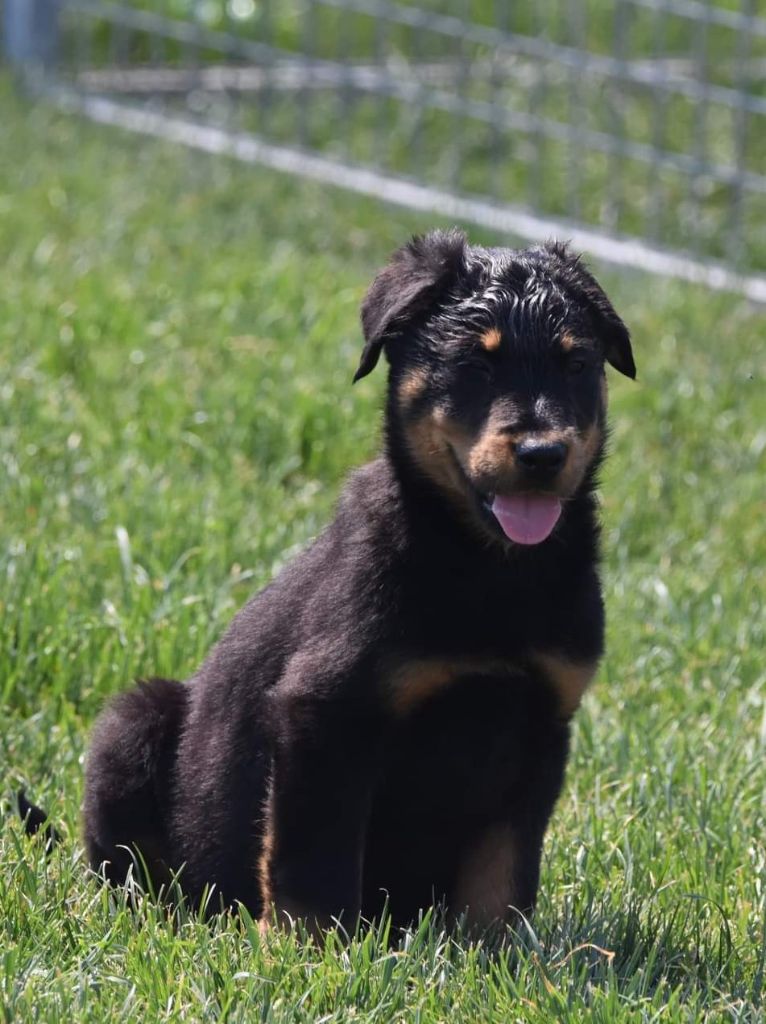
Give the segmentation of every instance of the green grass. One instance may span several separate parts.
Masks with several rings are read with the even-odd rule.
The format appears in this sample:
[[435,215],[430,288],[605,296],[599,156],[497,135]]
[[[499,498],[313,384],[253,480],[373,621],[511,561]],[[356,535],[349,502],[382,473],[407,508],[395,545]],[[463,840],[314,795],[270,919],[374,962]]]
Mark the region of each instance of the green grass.
[[[387,947],[377,934],[318,950],[286,936],[262,944],[249,921],[168,920],[147,900],[134,916],[85,869],[78,824],[86,733],[104,699],[143,673],[189,674],[243,601],[327,521],[345,473],[375,450],[383,374],[349,388],[360,344],[357,309],[365,284],[393,246],[428,222],[375,203],[102,129],[22,103],[0,90],[4,146],[0,147],[0,517],[0,764],[5,815],[0,830],[0,1004],[6,1021],[537,1021],[761,1021],[766,967],[766,745],[764,461],[766,430],[763,315],[738,300],[647,277],[601,274],[633,332],[641,382],[611,379],[613,450],[603,484],[605,581],[609,618],[608,655],[577,721],[567,782],[546,841],[541,901],[532,932],[494,948],[447,939],[430,923]],[[23,837],[11,811],[12,794],[23,781],[68,835],[50,861]]]
[[[387,67],[393,83],[408,80],[412,89],[403,95],[376,94],[354,84],[322,86],[316,80],[295,90],[273,84],[260,91],[224,94],[195,87],[191,96],[152,95],[153,107],[293,145],[417,179],[435,187],[459,191],[631,236],[707,258],[737,262],[741,270],[766,271],[766,197],[753,183],[740,190],[736,174],[719,178],[691,171],[682,158],[762,176],[766,160],[766,117],[725,102],[714,89],[702,98],[660,89],[648,82],[611,78],[525,53],[524,45],[501,49],[436,24],[405,24],[392,13],[413,5],[485,26],[501,25],[529,45],[544,42],[598,56],[618,56],[643,73],[670,65],[685,76],[756,98],[763,96],[766,78],[754,70],[766,60],[766,37],[724,25],[705,26],[685,9],[648,8],[602,0],[536,0],[526,5],[488,1],[420,0],[390,5],[389,20],[327,2],[222,0],[134,0],[130,5],[167,17],[168,33],[122,25],[77,11],[63,15],[62,70],[125,67],[186,67],[253,61],[223,41],[222,31],[273,46],[285,57]],[[198,26],[197,45],[172,38],[177,18]],[[604,135],[623,140],[623,151],[603,149]],[[669,157],[660,167],[647,157],[647,149],[661,151]]]

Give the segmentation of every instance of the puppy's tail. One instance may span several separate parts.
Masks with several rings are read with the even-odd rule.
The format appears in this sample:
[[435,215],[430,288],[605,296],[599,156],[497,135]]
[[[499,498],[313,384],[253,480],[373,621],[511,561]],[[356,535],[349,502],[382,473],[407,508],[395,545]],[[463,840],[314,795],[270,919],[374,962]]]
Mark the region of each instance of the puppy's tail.
[[46,851],[51,852],[54,846],[62,841],[62,836],[49,820],[47,814],[44,810],[27,799],[24,789],[20,789],[17,794],[17,804],[18,812],[23,822],[26,834],[31,837],[36,836],[41,832],[45,840]]
[[93,730],[86,768],[83,804],[85,843],[91,865],[97,871],[106,863],[105,875],[114,884],[122,886],[135,863],[134,850],[139,850],[155,890],[168,881],[177,868],[171,826],[175,770],[178,747],[187,712],[189,688],[181,682],[160,678],[139,682],[134,689],[120,694],[110,702],[100,716]]

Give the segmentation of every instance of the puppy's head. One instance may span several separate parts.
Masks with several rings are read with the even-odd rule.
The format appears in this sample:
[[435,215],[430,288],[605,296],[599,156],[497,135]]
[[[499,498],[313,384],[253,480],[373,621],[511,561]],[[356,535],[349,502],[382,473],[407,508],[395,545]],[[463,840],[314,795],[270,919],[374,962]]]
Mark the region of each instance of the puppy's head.
[[372,371],[384,349],[390,364],[389,430],[402,444],[404,456],[487,535],[506,543],[539,544],[552,534],[568,499],[593,485],[594,472],[603,453],[606,412],[605,361],[632,379],[636,375],[628,331],[595,279],[566,247],[555,243],[520,251],[469,246],[462,232],[437,232],[415,239],[396,252],[371,285],[361,309],[365,343],[355,381]]

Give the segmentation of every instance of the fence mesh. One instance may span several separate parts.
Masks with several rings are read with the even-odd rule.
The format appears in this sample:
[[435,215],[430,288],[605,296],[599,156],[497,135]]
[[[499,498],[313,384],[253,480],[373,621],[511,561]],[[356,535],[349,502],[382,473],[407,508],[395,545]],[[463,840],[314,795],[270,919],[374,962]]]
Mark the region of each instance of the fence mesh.
[[58,22],[57,46],[45,56],[46,83],[80,96],[106,97],[129,109],[139,108],[328,159],[339,167],[368,169],[385,179],[412,182],[440,196],[467,197],[491,208],[533,212],[567,228],[586,227],[607,238],[639,240],[650,252],[682,254],[699,266],[715,264],[766,288],[766,14],[763,0],[544,0],[519,5],[503,0],[178,0],[119,2],[107,0],[21,0],[55,9]]

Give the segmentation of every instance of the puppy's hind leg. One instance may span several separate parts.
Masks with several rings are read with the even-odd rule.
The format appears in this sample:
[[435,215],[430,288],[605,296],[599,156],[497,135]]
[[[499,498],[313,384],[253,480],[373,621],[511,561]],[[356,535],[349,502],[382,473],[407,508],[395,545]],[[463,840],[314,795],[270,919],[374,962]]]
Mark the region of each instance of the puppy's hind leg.
[[169,881],[176,864],[170,839],[173,768],[181,729],[187,707],[187,689],[177,681],[156,678],[139,684],[136,688],[115,698],[100,715],[93,732],[87,764],[83,810],[86,848],[91,866],[103,870],[109,881],[116,885],[124,884],[130,865],[144,863],[149,877],[138,876],[156,888]]

